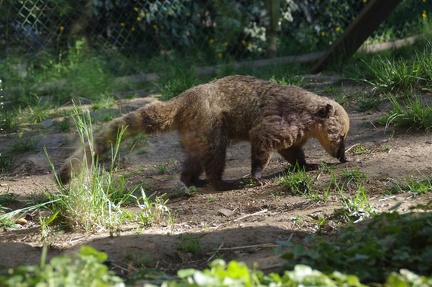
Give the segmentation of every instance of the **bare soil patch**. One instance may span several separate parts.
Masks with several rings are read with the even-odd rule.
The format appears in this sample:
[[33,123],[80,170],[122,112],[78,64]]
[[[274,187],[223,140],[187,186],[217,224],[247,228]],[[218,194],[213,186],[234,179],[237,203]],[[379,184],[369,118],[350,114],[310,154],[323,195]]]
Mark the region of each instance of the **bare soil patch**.
[[[158,268],[171,274],[181,268],[193,267],[204,268],[213,258],[233,259],[246,262],[251,266],[256,262],[259,268],[265,271],[275,270],[281,261],[274,250],[278,241],[301,241],[304,237],[319,233],[331,237],[337,233],[338,225],[337,220],[327,220],[325,227],[320,225],[320,218],[330,218],[341,205],[336,193],[324,201],[311,201],[303,196],[293,195],[278,184],[278,178],[287,165],[278,155],[274,155],[265,174],[271,183],[266,187],[247,187],[234,191],[216,192],[209,186],[199,188],[197,194],[190,197],[178,194],[180,168],[184,156],[176,133],[148,136],[147,142],[130,151],[126,148],[122,149],[122,169],[118,172],[131,174],[127,182],[131,186],[144,181],[150,188],[149,192],[173,196],[167,204],[177,216],[175,223],[171,225],[158,224],[144,229],[126,225],[118,236],[111,237],[106,230],[93,234],[74,232],[58,231],[51,241],[48,257],[74,252],[84,245],[89,245],[108,254],[114,268],[122,275],[134,270],[133,258],[146,258],[144,268]],[[386,211],[400,202],[399,212],[407,212],[409,207],[430,201],[430,195],[419,196],[412,193],[400,193],[389,195],[389,187],[402,179],[430,177],[432,168],[432,141],[429,133],[410,133],[377,126],[372,123],[383,115],[383,111],[361,113],[356,111],[354,105],[345,105],[351,120],[351,128],[347,145],[350,162],[341,165],[327,154],[317,141],[310,141],[305,147],[306,159],[312,163],[326,162],[336,174],[356,168],[367,177],[362,186],[367,190],[370,204],[378,211]],[[18,195],[18,199],[23,202],[44,190],[53,191],[57,190],[43,147],[45,146],[53,163],[57,166],[76,148],[76,133],[60,133],[54,126],[46,128],[33,126],[24,131],[25,136],[37,137],[39,141],[36,151],[15,156],[12,171],[0,175],[0,192],[8,192]],[[0,264],[9,267],[40,263],[42,242],[37,214],[28,217],[28,222],[19,230],[0,230]],[[231,180],[248,177],[250,170],[250,143],[232,143],[228,151],[225,178]],[[197,253],[182,253],[178,247],[182,234],[188,234],[199,240],[200,248]],[[120,102],[118,108],[122,113],[138,107],[148,102],[148,97]],[[0,147],[4,151],[16,143],[17,133],[0,134]],[[331,173],[320,170],[308,173],[319,183],[326,183]],[[162,164],[166,171],[161,175],[158,169]]]

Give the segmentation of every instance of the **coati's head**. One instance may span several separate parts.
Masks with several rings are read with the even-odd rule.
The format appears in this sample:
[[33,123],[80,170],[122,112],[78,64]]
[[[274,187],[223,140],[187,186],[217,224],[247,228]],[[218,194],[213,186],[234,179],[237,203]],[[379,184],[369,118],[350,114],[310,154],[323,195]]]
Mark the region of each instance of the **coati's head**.
[[317,138],[326,151],[332,156],[336,158],[341,162],[347,162],[347,159],[345,155],[345,146],[349,128],[349,117],[343,107],[336,102],[330,99],[324,98],[325,99],[316,109],[313,116],[317,122],[316,130],[313,132],[313,136]]

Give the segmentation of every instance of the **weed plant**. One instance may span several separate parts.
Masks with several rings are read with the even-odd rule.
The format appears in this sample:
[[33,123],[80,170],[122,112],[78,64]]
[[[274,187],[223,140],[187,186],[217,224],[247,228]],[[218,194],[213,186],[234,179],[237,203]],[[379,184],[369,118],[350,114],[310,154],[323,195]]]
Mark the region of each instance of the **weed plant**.
[[356,192],[354,196],[344,194],[342,189],[339,190],[339,199],[342,204],[342,208],[335,210],[335,215],[343,222],[358,222],[366,218],[370,218],[372,216],[376,213],[375,209],[370,205],[367,195],[367,191],[365,189],[362,184],[358,184]]

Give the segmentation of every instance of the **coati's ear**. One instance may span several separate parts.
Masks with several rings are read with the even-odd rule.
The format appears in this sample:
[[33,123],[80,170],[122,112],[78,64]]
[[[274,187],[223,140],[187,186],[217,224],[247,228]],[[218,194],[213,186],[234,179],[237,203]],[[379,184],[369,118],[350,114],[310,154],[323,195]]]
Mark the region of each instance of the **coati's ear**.
[[322,106],[321,106],[318,110],[316,114],[318,117],[323,118],[328,118],[333,109],[333,106],[330,104],[326,104]]

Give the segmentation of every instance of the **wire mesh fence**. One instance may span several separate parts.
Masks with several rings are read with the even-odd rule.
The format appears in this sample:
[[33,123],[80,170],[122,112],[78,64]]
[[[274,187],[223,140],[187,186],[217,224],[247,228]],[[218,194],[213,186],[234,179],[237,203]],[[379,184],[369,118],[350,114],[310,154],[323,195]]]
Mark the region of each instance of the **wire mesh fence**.
[[[368,1],[345,0],[318,1],[310,0],[211,0],[203,1],[181,0],[56,0],[6,0],[1,3],[0,28],[0,48],[4,51],[3,58],[13,55],[32,56],[42,51],[57,55],[64,52],[77,41],[83,41],[95,53],[111,58],[120,57],[131,58],[138,57],[143,60],[164,56],[192,58],[200,65],[211,65],[221,61],[253,59],[289,55],[326,50],[363,8]],[[396,10],[370,39],[370,41],[385,41],[400,38],[419,33],[432,8],[429,0],[404,0]],[[120,73],[125,74],[137,72],[133,60],[129,67],[124,66]]]

